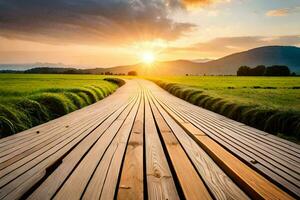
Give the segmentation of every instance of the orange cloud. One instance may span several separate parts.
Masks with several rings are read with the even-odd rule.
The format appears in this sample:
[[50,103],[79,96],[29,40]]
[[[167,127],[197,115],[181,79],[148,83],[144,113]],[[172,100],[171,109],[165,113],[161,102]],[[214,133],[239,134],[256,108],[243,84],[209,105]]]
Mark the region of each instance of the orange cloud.
[[204,6],[209,5],[215,3],[229,2],[232,0],[181,0],[183,4],[187,7],[191,7]]
[[266,13],[267,16],[286,16],[289,12],[289,10],[287,9],[279,9],[275,10],[271,10]]
[[275,17],[279,17],[286,16],[292,13],[300,12],[300,7],[295,7],[293,8],[282,8],[268,11],[266,14],[266,16]]

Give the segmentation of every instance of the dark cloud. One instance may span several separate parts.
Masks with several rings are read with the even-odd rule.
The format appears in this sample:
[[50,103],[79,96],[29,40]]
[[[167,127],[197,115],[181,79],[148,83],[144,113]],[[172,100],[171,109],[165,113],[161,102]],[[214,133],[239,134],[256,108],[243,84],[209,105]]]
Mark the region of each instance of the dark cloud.
[[9,38],[14,38],[47,42],[70,42],[94,44],[100,43],[109,43],[114,42],[121,43],[139,39],[143,40],[161,38],[161,39],[172,40],[178,38],[185,32],[193,28],[193,24],[175,22],[168,18],[169,10],[175,8],[175,3],[169,4],[164,0],[0,0],[0,35]]

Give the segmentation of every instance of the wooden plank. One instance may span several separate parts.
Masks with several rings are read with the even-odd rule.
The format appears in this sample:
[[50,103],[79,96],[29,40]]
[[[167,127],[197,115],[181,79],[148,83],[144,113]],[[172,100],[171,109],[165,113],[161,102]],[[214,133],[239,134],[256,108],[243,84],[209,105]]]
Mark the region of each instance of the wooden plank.
[[300,145],[293,142],[291,142],[287,140],[271,134],[267,134],[266,136],[271,138],[274,140],[272,141],[277,140],[279,142],[287,144],[288,146],[292,146],[298,149],[300,149]]
[[[1,138],[0,143],[0,150],[2,150],[2,148],[7,146],[8,145],[14,144],[18,142],[26,139],[35,135],[37,135],[37,131],[40,131],[41,129],[45,130],[53,128],[53,124],[59,120],[60,119],[55,119],[53,120],[48,122],[34,127],[30,129],[24,131],[17,134],[12,135],[4,138]],[[56,128],[55,126],[54,128]]]
[[[263,174],[267,175],[267,177],[272,179],[277,184],[279,184],[289,190],[295,194],[299,194],[299,188],[295,185],[290,182],[279,176],[269,169],[269,170],[257,162],[254,164],[251,162],[257,159],[253,158],[246,158],[249,157],[245,155],[239,151],[236,150],[231,148],[232,142],[230,140],[228,144],[226,147],[231,149],[231,152],[235,153],[235,155],[241,155],[243,159],[244,160],[248,162],[248,164],[254,167],[258,170]],[[176,105],[175,104],[174,109],[182,110],[182,107],[187,107],[186,105],[190,106],[188,107],[193,107],[193,110],[191,109],[188,110],[188,115],[193,115],[193,113],[197,113],[198,110],[200,110],[204,113],[206,110],[196,107],[185,102],[184,101],[170,95],[169,95],[171,100],[165,101],[164,107],[165,106],[167,107],[173,104],[175,103],[173,102],[181,101],[183,105]],[[165,95],[162,94],[165,92],[161,92],[161,91],[160,87],[159,89],[151,88],[151,91],[155,91],[157,97],[161,99],[165,99]],[[294,180],[291,176],[285,174],[285,175],[275,167],[270,168],[276,171],[284,177],[288,178],[289,177],[293,179],[289,180]],[[194,122],[199,124],[202,128],[203,124],[205,127],[205,123],[199,123],[196,121]],[[220,120],[215,120],[213,123],[218,124]],[[223,143],[223,141],[217,138],[217,142]],[[207,116],[203,116],[203,119],[210,118]],[[210,138],[211,137],[215,137],[215,136],[210,134]],[[181,113],[177,115],[181,117]],[[215,132],[211,128],[212,133]],[[219,133],[216,134],[219,138]],[[290,158],[290,155],[286,156]],[[296,183],[298,182],[294,179],[295,182]],[[203,121],[201,118],[201,122]],[[210,131],[206,132],[210,133]],[[264,160],[261,161],[265,162]],[[265,173],[268,172],[267,174]]]
[[[262,146],[266,147],[265,150],[269,150],[271,154],[272,153],[276,153],[284,155],[285,157],[287,156],[295,160],[299,160],[300,156],[296,151],[289,149],[291,148],[286,148],[286,144],[283,146],[276,141],[274,143],[274,140],[270,141],[268,137],[266,137],[267,133],[264,135],[259,134],[243,130],[242,128],[232,126],[232,124],[225,123],[221,123],[221,124],[216,120],[205,117],[199,118],[199,115],[196,115],[192,113],[188,114],[192,116],[193,116],[199,120],[204,121],[208,121],[213,124],[217,127],[221,128],[225,128],[238,134],[241,136],[246,138],[258,144],[259,142],[258,146]],[[189,113],[188,110],[187,113]]]
[[[35,199],[41,197],[44,199],[50,199],[57,191],[61,186],[65,180],[75,168],[78,164],[82,158],[98,140],[104,138],[102,134],[105,132],[106,134],[106,138],[108,138],[110,134],[108,132],[116,131],[120,123],[125,116],[129,112],[131,104],[129,105],[124,105],[119,109],[114,112],[108,119],[80,143],[63,159],[63,163],[39,186],[32,194],[28,199]],[[118,123],[113,123],[116,119]]]
[[188,135],[163,109],[158,103],[159,102],[154,101],[159,111],[172,130],[183,147],[196,168],[201,177],[207,186],[210,190],[215,199],[248,199],[247,195],[227,176],[209,156],[205,151],[200,148],[194,140],[190,137]]
[[[239,186],[252,198],[257,199],[293,199],[292,197],[283,191],[253,170],[239,160],[207,136],[203,136],[193,135],[192,131],[185,127],[190,136],[194,138],[197,143],[211,156],[214,160],[232,179],[236,181]],[[174,113],[166,107],[166,111],[173,117]],[[179,124],[184,127],[184,124]]]
[[[233,137],[230,137],[223,132],[217,129],[215,129],[209,126],[209,124],[201,123],[193,119],[188,117],[189,119],[193,121],[194,124],[200,128],[205,128],[209,132],[205,132],[211,137],[213,137],[212,133],[222,140],[228,140],[231,146],[235,146],[238,150],[243,152],[249,155],[251,155],[252,159],[268,167],[269,169],[274,171],[287,179],[292,182],[296,185],[300,185],[299,178],[298,179],[299,175],[299,170],[297,165],[293,163],[291,163],[295,165],[292,165],[285,161],[281,161],[281,159],[272,155],[269,154],[269,157],[266,156],[257,151],[257,148],[253,149],[248,144],[238,141],[242,139],[237,135]],[[252,164],[252,160],[248,160],[249,164],[253,165]],[[220,142],[219,138],[217,141]]]
[[61,143],[52,148],[48,151],[35,159],[31,162],[24,165],[24,167],[20,168],[19,168],[12,173],[9,174],[0,180],[1,184],[6,182],[15,177],[19,176],[18,178],[11,182],[1,189],[0,194],[1,195],[5,195],[15,189],[23,182],[31,176],[41,170],[45,170],[47,167],[51,165],[59,159],[74,146],[89,134],[94,128],[86,129],[84,133],[79,132],[75,134],[71,135],[73,139],[71,141],[67,141],[65,140]]
[[[283,155],[273,150],[275,148],[269,147],[269,149],[262,144],[258,145],[257,146],[258,141],[255,142],[246,137],[244,137],[240,134],[234,132],[224,127],[217,127],[211,122],[203,120],[201,120],[201,123],[196,119],[194,118],[190,118],[188,114],[182,114],[186,116],[191,120],[194,120],[196,124],[202,124],[200,125],[206,126],[210,128],[212,133],[212,135],[214,131],[241,146],[241,149],[244,149],[254,154],[254,155],[266,160],[271,164],[288,173],[294,177],[298,179],[300,178],[299,171],[299,164],[295,158],[290,160],[288,155]],[[209,133],[206,134],[210,135]]]
[[[231,141],[226,139],[227,138],[220,139],[221,134],[223,133],[218,132],[214,135],[215,130],[209,130],[208,128],[208,132],[205,132],[211,137],[217,141],[232,152],[236,155],[241,159],[247,162],[269,178],[271,178],[273,181],[289,190],[293,193],[298,196],[300,196],[300,191],[297,183],[298,181],[284,172],[285,171],[281,171],[277,168],[275,166],[270,168],[266,168],[265,165],[261,165],[258,163],[266,164],[266,161],[258,157],[250,152],[243,152],[239,150],[241,146],[237,146],[234,142]],[[195,125],[202,129],[207,129],[204,125],[203,123],[198,125],[198,121],[194,121]],[[279,176],[272,171],[274,171],[277,173],[282,176]],[[289,181],[294,181],[294,185],[292,182]],[[247,157],[251,155],[251,158]],[[243,154],[246,153],[247,155]],[[226,143],[223,142],[226,141]],[[251,162],[254,161],[256,162]],[[271,165],[266,165],[269,166]]]
[[[0,150],[2,152],[6,149],[8,149],[12,147],[17,147],[24,142],[33,140],[39,137],[47,135],[51,132],[58,130],[67,126],[72,126],[81,122],[81,120],[99,113],[100,112],[96,112],[98,107],[99,107],[100,105],[101,109],[106,110],[111,109],[112,105],[116,105],[120,103],[126,99],[122,99],[121,102],[115,96],[112,100],[111,95],[110,97],[106,97],[111,100],[109,101],[102,100],[96,103],[89,106],[73,112],[61,117],[43,124],[43,126],[38,126],[33,128],[26,131],[24,131],[29,133],[25,136],[22,136],[22,132],[8,137],[6,138],[14,138],[0,144],[1,145]],[[3,139],[0,140],[1,142]],[[75,116],[77,117],[72,117]]]
[[[25,160],[29,160],[31,158],[29,157],[34,158],[33,155],[37,156],[45,152],[56,144],[57,144],[61,141],[62,141],[69,135],[76,132],[85,127],[89,127],[100,125],[98,124],[106,118],[109,113],[105,114],[106,113],[103,113],[90,120],[82,120],[82,122],[77,124],[77,125],[70,127],[65,127],[56,133],[55,132],[54,136],[50,135],[50,138],[46,137],[45,140],[39,138],[40,140],[32,143],[27,146],[24,146],[24,148],[17,149],[16,151],[12,152],[6,156],[0,158],[0,170],[1,170],[18,161],[25,157],[30,156]],[[38,150],[44,149],[41,151]],[[9,170],[13,170],[12,168]],[[21,166],[22,164],[18,165]],[[18,166],[14,167],[17,168]],[[40,152],[39,154],[38,151]]]
[[144,97],[142,97],[142,101],[130,136],[126,152],[120,180],[119,187],[117,195],[117,199],[123,200],[131,199],[133,200],[144,199],[144,191],[143,178],[144,174],[143,169],[143,158],[144,128]]
[[[70,142],[62,145],[58,145],[47,155],[46,159],[42,160],[34,160],[34,162],[38,164],[31,168],[26,169],[26,173],[18,171],[15,173],[20,174],[16,179],[8,183],[3,187],[1,188],[0,193],[0,198],[2,198],[8,194],[12,192],[20,185],[31,177],[35,174],[41,172],[39,171],[44,171],[50,166],[54,164],[55,162],[63,157],[65,153],[69,151],[70,149],[84,138],[84,135],[79,135],[81,136],[76,137]],[[6,183],[7,179],[3,180],[4,179],[0,179],[2,182],[2,180]],[[11,176],[15,177],[15,174]],[[24,170],[23,168],[22,171]]]
[[[118,178],[122,160],[126,146],[129,135],[131,131],[131,127],[133,126],[135,116],[137,112],[138,104],[136,104],[119,131],[105,153],[101,161],[97,167],[93,175],[88,184],[82,197],[84,199],[100,199],[101,194],[107,195],[112,197],[107,199],[112,199],[114,195],[117,185],[117,178]],[[109,186],[109,191],[105,188],[105,184]]]
[[[58,130],[63,127],[64,127],[63,123],[58,123],[55,127],[51,120],[51,126],[49,122],[49,126],[45,126],[40,128],[35,127],[25,131],[29,133],[23,136],[24,135],[18,135],[22,133],[18,133],[11,136],[7,136],[10,137],[14,136],[18,136],[20,137],[11,138],[7,141],[3,141],[1,144],[0,151],[2,152],[6,150],[19,145],[25,142],[29,141],[37,136],[43,135],[46,133]],[[7,137],[0,139],[0,141],[1,141],[7,138]],[[30,130],[30,134],[29,132]]]
[[150,199],[179,199],[179,197],[175,185],[172,175],[162,148],[153,117],[150,108],[149,104],[148,99],[146,99],[145,106],[145,133],[146,155],[146,172],[147,182],[148,198]]
[[[252,154],[248,152],[244,152],[240,151],[239,146],[237,146],[229,140],[225,139],[219,140],[221,139],[215,136],[217,135],[210,135],[210,137],[216,141],[226,149],[232,153],[236,156],[241,160],[248,164],[248,165],[253,167],[266,177],[266,178],[283,187],[287,190],[289,190],[293,193],[297,195],[299,195],[299,188],[295,185],[286,179],[286,178],[282,173],[281,171],[278,171],[278,169],[274,167],[273,168],[274,171],[271,170],[264,165],[260,164],[259,160]],[[282,175],[278,175],[278,174],[278,173]],[[198,127],[201,128],[203,127]]]
[[[205,117],[208,118],[212,118],[217,119],[215,123],[219,123],[225,120],[226,121],[231,120],[223,116],[223,119],[219,120],[219,117],[216,116],[222,116],[213,112],[194,105],[188,103],[183,100],[173,96],[172,95],[168,93],[168,95],[163,96],[168,98],[164,98],[164,100],[171,99],[171,102],[180,102],[181,105],[178,107],[188,107],[190,108],[190,112],[195,113],[202,115],[205,114]],[[279,141],[283,139],[276,137],[278,140],[275,139],[269,140],[269,138],[264,137],[265,140],[270,141],[276,144],[280,145],[284,145],[287,149],[291,148],[299,153],[300,147],[300,145],[299,145],[286,141],[287,143],[281,141]],[[258,134],[258,136],[264,134],[262,135],[266,135],[266,133],[250,127],[248,126],[240,126],[240,125],[237,127],[236,124],[231,123],[224,123],[226,126],[226,124],[230,124],[232,126],[230,127],[235,127],[240,129],[241,130],[256,130],[251,132],[253,133],[251,134]],[[258,132],[262,132],[260,133],[255,133],[255,131]],[[162,90],[161,88],[158,89]]]
[[[39,157],[32,162],[29,164],[32,164],[33,168],[29,168],[29,167],[28,163],[14,171],[15,172],[8,175],[10,176],[5,176],[4,179],[1,179],[0,182],[5,183],[5,181],[9,180],[8,177],[18,176],[18,178],[4,186],[6,187],[1,188],[1,195],[4,195],[13,190],[20,185],[30,177],[32,177],[34,174],[39,172],[39,170],[44,170],[49,166],[50,166],[64,155],[74,145],[75,145],[88,134],[89,129],[87,129],[85,133],[76,133],[74,137],[69,141],[65,141],[61,144],[58,145],[53,148],[50,149],[43,157]],[[116,98],[123,97],[120,99],[127,99],[128,97],[128,92],[124,91],[124,94],[119,94]],[[95,104],[90,107],[97,108],[96,104]],[[94,115],[95,111],[88,113]],[[129,91],[133,91],[130,88]],[[23,174],[22,175],[23,172],[27,172]]]
[[[300,171],[296,168],[299,168],[298,164],[299,160],[291,159],[285,158],[288,157],[290,157],[285,154],[286,157],[283,156],[281,155],[277,152],[273,152],[273,154],[270,153],[273,151],[271,151],[266,148],[262,149],[258,147],[254,149],[258,151],[260,150],[260,149],[266,152],[263,152],[263,154],[266,154],[276,159],[277,163],[278,161],[279,163],[282,158],[284,160],[280,162],[282,165],[286,165],[290,168],[295,170],[293,171]],[[238,135],[233,136],[234,140],[242,140],[242,138]],[[250,140],[246,142],[248,143],[251,142]],[[288,164],[292,164],[294,166],[292,166]],[[227,131],[231,131],[227,129],[226,129]],[[295,174],[293,174],[296,176],[299,176]],[[243,144],[246,145],[247,147],[247,144]],[[200,121],[203,122],[203,120]],[[218,128],[218,129],[222,129],[220,128]],[[225,128],[222,128],[224,130]],[[198,120],[197,123],[199,122]],[[204,124],[206,123],[201,123]],[[187,114],[186,116],[188,116]],[[291,173],[293,173],[292,171]],[[246,139],[247,141],[247,138]],[[272,160],[271,161],[272,163]]]
[[[274,136],[274,137],[278,139],[272,139],[268,137],[265,136],[269,135],[265,132],[246,126],[247,125],[241,126],[236,126],[235,124],[222,121],[219,120],[215,118],[207,116],[206,113],[210,111],[206,110],[201,109],[203,108],[198,107],[198,109],[192,108],[187,108],[189,107],[194,106],[189,104],[185,106],[180,105],[175,105],[175,101],[173,99],[172,103],[177,107],[177,106],[181,109],[186,108],[185,110],[192,116],[199,117],[201,117],[201,120],[207,119],[213,120],[216,125],[219,125],[225,127],[229,129],[235,130],[243,134],[243,133],[248,135],[254,139],[258,139],[262,140],[266,143],[271,146],[276,145],[277,148],[280,148],[281,151],[289,153],[293,153],[294,156],[300,157],[299,152],[300,154],[300,150],[295,147],[299,146],[299,145],[286,141],[287,142],[282,142],[281,140],[285,141],[284,140]],[[258,133],[258,132],[262,132],[263,133]],[[169,101],[168,104],[170,104],[170,103]]]
[[[129,137],[130,134],[133,127],[134,121],[136,117],[137,112],[140,105],[137,102],[137,104],[133,110],[131,115],[127,118],[127,122],[125,122],[123,126],[120,130],[116,139],[115,142],[117,144],[117,148],[112,160],[111,164],[108,170],[104,185],[102,191],[100,198],[102,200],[113,199],[117,191],[118,187],[118,179],[120,175],[121,170],[121,166],[124,156]],[[89,199],[91,198],[86,198]]]
[[[101,113],[95,113],[94,115],[90,115],[88,118],[86,115],[88,113],[82,113],[81,112],[81,117],[79,117],[75,120],[64,122],[62,126],[61,123],[60,123],[54,126],[54,127],[58,127],[52,130],[47,130],[42,133],[36,134],[32,139],[31,137],[26,139],[4,147],[1,149],[2,151],[0,154],[1,159],[5,159],[3,157],[8,154],[10,155],[14,152],[18,150],[20,151],[22,149],[26,150],[37,144],[49,139],[54,136],[64,131],[66,131],[66,128],[72,128],[79,127],[81,123],[93,122],[93,121],[102,116]],[[118,106],[116,105],[111,105],[112,108],[109,108],[103,109],[103,114],[104,114],[111,111],[114,107]],[[85,116],[84,118],[80,118],[83,116]]]
[[191,200],[196,200],[200,198],[204,200],[207,199],[212,199],[212,198],[203,182],[197,173],[195,169],[182,148],[180,144],[176,138],[173,133],[155,107],[151,101],[150,105],[154,115],[155,120],[158,126],[158,128],[163,139],[163,142],[165,145],[179,181],[181,187],[183,191],[185,198]]
[[[102,113],[94,113],[96,114],[91,113],[90,112],[88,116],[85,115],[88,113],[80,113],[80,117],[76,117],[77,120],[73,120],[72,122],[68,123],[61,127],[58,123],[58,129],[53,130],[49,131],[44,131],[44,133],[37,134],[33,139],[31,138],[27,138],[29,139],[20,143],[17,142],[8,148],[9,152],[5,154],[9,153],[10,157],[13,151],[24,149],[23,150],[31,149],[30,148],[39,142],[41,143],[49,138],[54,135],[56,135],[63,131],[66,131],[66,128],[71,128],[78,127],[83,123],[90,122],[90,123],[94,121],[106,113],[110,112],[115,109],[118,105],[119,104],[111,104],[110,107],[104,108]],[[2,149],[1,156],[1,162],[2,162],[4,158],[2,157],[6,150]],[[122,101],[118,103],[121,105]],[[81,117],[83,117],[84,116],[83,120]]]
[[[82,196],[82,199],[85,200],[95,199],[99,199],[100,196],[107,176],[107,173],[111,164],[115,153],[117,149],[117,144],[111,144],[105,153],[94,174],[92,180],[91,178],[92,183],[88,185],[87,189],[86,190]],[[100,178],[95,178],[95,177],[99,177]]]
[[14,190],[15,191],[8,194],[8,195],[0,199],[5,200],[20,199],[23,194],[24,194],[31,189],[32,185],[33,185],[43,178],[45,176],[46,172],[44,171],[39,171],[39,172],[33,175],[26,180],[22,183],[21,184],[18,188]]
[[[284,187],[284,188],[289,190],[293,193],[297,195],[299,195],[299,188],[290,182],[285,179],[259,163],[259,162],[252,163],[251,161],[256,160],[252,157],[250,157],[251,155],[244,154],[244,153],[238,150],[238,148],[236,148],[234,144],[227,140],[221,140],[217,137],[215,135],[211,135],[211,138],[220,143],[218,144],[220,144],[236,156],[241,160],[252,165],[260,172],[265,175],[268,179],[272,179],[274,182],[279,184]],[[203,127],[198,127],[201,128]]]
[[[112,199],[116,197],[123,199],[163,198],[172,199],[179,199],[179,195],[188,199],[209,198],[211,194],[214,199],[249,199],[240,187],[252,198],[292,198],[231,154],[219,144],[226,146],[234,153],[248,160],[252,160],[259,156],[263,155],[265,160],[270,159],[295,172],[293,176],[297,179],[299,157],[296,146],[283,149],[290,144],[263,135],[218,115],[213,113],[206,113],[204,109],[198,110],[183,101],[178,101],[156,86],[146,81],[129,81],[128,85],[105,103],[97,103],[86,109],[79,110],[59,120],[55,120],[13,137],[0,141],[0,161],[0,198],[9,199],[18,199],[28,191],[39,181],[46,178],[41,184],[31,195],[29,199],[73,198],[96,199]],[[291,183],[281,177],[282,173],[275,174],[259,162],[253,165],[262,173],[267,174],[274,180],[285,186]],[[135,101],[141,93],[141,89],[138,85],[149,88],[154,95],[148,96],[145,103],[145,107],[139,107]],[[62,159],[62,163],[50,174],[46,174],[47,168]],[[176,186],[171,172],[176,173],[175,180],[179,181]],[[145,142],[142,135],[135,132],[142,133],[145,127]],[[145,158],[143,158],[143,141],[145,145]],[[246,144],[245,150],[240,151],[242,144]],[[287,152],[292,152],[288,156],[283,157]],[[178,194],[177,189],[181,189],[182,193]],[[38,135],[34,130],[41,130]],[[297,185],[292,192],[297,192]],[[144,182],[147,186],[144,191]],[[250,137],[253,131],[254,137]],[[172,172],[168,166],[172,166]],[[268,138],[265,143],[264,137]],[[105,114],[101,119],[104,110]],[[143,180],[145,174],[146,180]]]
[[[70,148],[72,148],[72,145],[74,145],[78,144],[80,140],[86,137],[86,135],[81,135],[75,139],[73,144],[67,143],[67,145],[62,147],[62,149],[59,149],[60,148],[61,147],[54,147],[59,150],[56,152],[54,151],[55,153],[45,160],[44,160],[36,166],[29,170],[24,174],[22,174],[19,178],[18,176],[18,180],[15,180],[11,183],[8,184],[10,185],[6,187],[11,188],[23,181],[27,179],[25,178],[35,173],[40,169],[43,170],[43,168],[48,166],[50,165],[58,159],[61,159],[61,153]],[[123,99],[127,99],[128,97],[128,93],[123,93],[125,94],[122,94]],[[132,91],[130,87],[129,89],[131,91]],[[101,113],[101,110],[98,110],[98,112],[100,111]],[[48,155],[48,152],[47,153]],[[19,180],[20,179],[22,180]]]
[[[84,191],[86,187],[98,165],[103,155],[113,139],[121,127],[128,115],[130,110],[129,111],[121,115],[118,119],[114,121],[112,126],[109,127],[96,143],[89,151],[79,164],[68,178],[61,188],[56,194],[54,198],[57,199],[79,199]],[[84,176],[81,175],[84,174]]]
[[[71,139],[77,135],[82,132],[88,133],[89,129],[91,131],[104,121],[103,120],[111,113],[107,112],[109,113],[103,113],[103,116],[89,123],[91,123],[89,126],[85,127],[85,124],[82,124],[82,126],[78,125],[79,129],[72,129],[68,130],[68,132],[61,137],[60,136],[60,140],[54,142],[31,154],[29,156],[22,159],[17,162],[13,163],[9,168],[4,169],[0,171],[0,178],[8,173],[9,173],[23,165],[27,164],[30,161],[37,158],[39,155],[43,156],[42,154],[46,152],[50,149],[63,142],[63,143],[69,141],[65,139]],[[13,173],[16,175],[19,175],[15,173]],[[1,184],[1,180],[0,182]]]
[[125,98],[119,98],[122,96],[130,90],[132,86],[132,82],[123,87],[119,88],[116,92],[100,101],[85,107],[58,118],[32,128],[22,132],[1,139],[0,142],[0,150],[2,150],[1,148],[9,144],[15,144],[19,141],[25,139],[27,139],[31,137],[35,137],[36,134],[37,136],[37,131],[41,132],[38,134],[42,134],[45,132],[50,131],[48,130],[52,128],[50,127],[55,127],[55,128],[69,121],[80,120],[80,119],[85,117],[84,114],[93,114],[97,108],[104,108],[110,104],[110,103],[125,99],[129,97],[130,98],[131,97],[127,95]]
[[93,122],[92,126],[84,127],[86,126],[80,127],[80,129],[73,130],[64,135],[59,139],[61,140],[57,140],[44,147],[24,158],[16,162],[1,170],[0,173],[1,180],[0,181],[0,187],[2,187],[8,181],[10,181],[25,171],[29,169],[40,161],[52,154],[55,150],[53,149],[57,149],[57,146],[63,146],[74,139],[75,138],[82,134],[86,135],[90,133],[94,128],[96,128],[99,123],[97,122]]
[[[19,140],[19,138],[13,139],[9,141],[5,142],[10,143],[5,146],[0,148],[2,152],[5,148],[17,147],[24,142],[29,141],[38,137],[44,136],[49,134],[49,132],[55,131],[66,127],[67,126],[71,127],[72,126],[80,123],[82,120],[95,115],[99,114],[99,112],[96,112],[98,107],[99,107],[104,111],[109,110],[114,106],[118,106],[116,105],[121,104],[120,100],[115,99],[115,100],[108,102],[103,102],[104,100],[98,102],[89,106],[90,108],[90,109],[86,109],[87,107],[84,108],[73,112],[52,121],[46,123],[44,123],[50,125],[44,128],[38,129],[39,133],[36,133],[36,127],[33,128],[26,131],[33,131],[34,134],[29,136],[22,140]],[[19,133],[8,137],[12,137],[20,134],[22,133]],[[77,115],[72,118],[73,114],[77,114]],[[91,107],[95,110],[90,111]],[[125,102],[126,100],[127,99],[122,100]],[[65,117],[70,116],[67,118]],[[0,140],[1,142],[3,139]],[[52,122],[54,121],[55,123]],[[54,130],[51,129],[56,129]]]

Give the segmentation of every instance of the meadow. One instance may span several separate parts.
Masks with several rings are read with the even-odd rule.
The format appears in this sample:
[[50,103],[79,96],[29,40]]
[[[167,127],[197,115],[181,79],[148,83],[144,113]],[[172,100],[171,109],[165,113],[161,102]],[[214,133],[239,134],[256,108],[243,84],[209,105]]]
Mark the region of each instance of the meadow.
[[226,76],[178,76],[176,77],[151,77],[149,78],[171,93],[196,105],[200,106],[218,113],[249,125],[285,138],[300,142],[300,77],[248,77]]
[[104,80],[107,76],[91,75],[46,75],[12,74],[0,74],[0,137],[4,137],[27,129],[29,128],[56,118],[96,102],[102,99],[115,91],[121,83],[113,79]]
[[[249,125],[296,142],[300,142],[300,78],[296,77],[248,77],[226,76],[168,76],[164,77],[139,77],[150,79],[171,93],[187,101]],[[41,74],[0,74],[0,137],[4,137],[21,131],[56,118],[96,102],[102,99],[115,91],[118,87],[125,83],[117,79],[110,78],[109,82],[105,80],[108,76],[92,75],[67,75],[59,74],[55,75]]]

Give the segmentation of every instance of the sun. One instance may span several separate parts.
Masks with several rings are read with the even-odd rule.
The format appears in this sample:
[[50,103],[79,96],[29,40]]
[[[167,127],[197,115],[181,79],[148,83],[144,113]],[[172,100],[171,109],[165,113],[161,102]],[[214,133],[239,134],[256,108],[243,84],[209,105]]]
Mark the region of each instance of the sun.
[[142,54],[142,59],[143,63],[150,65],[151,64],[155,61],[155,55],[151,52],[146,52]]

